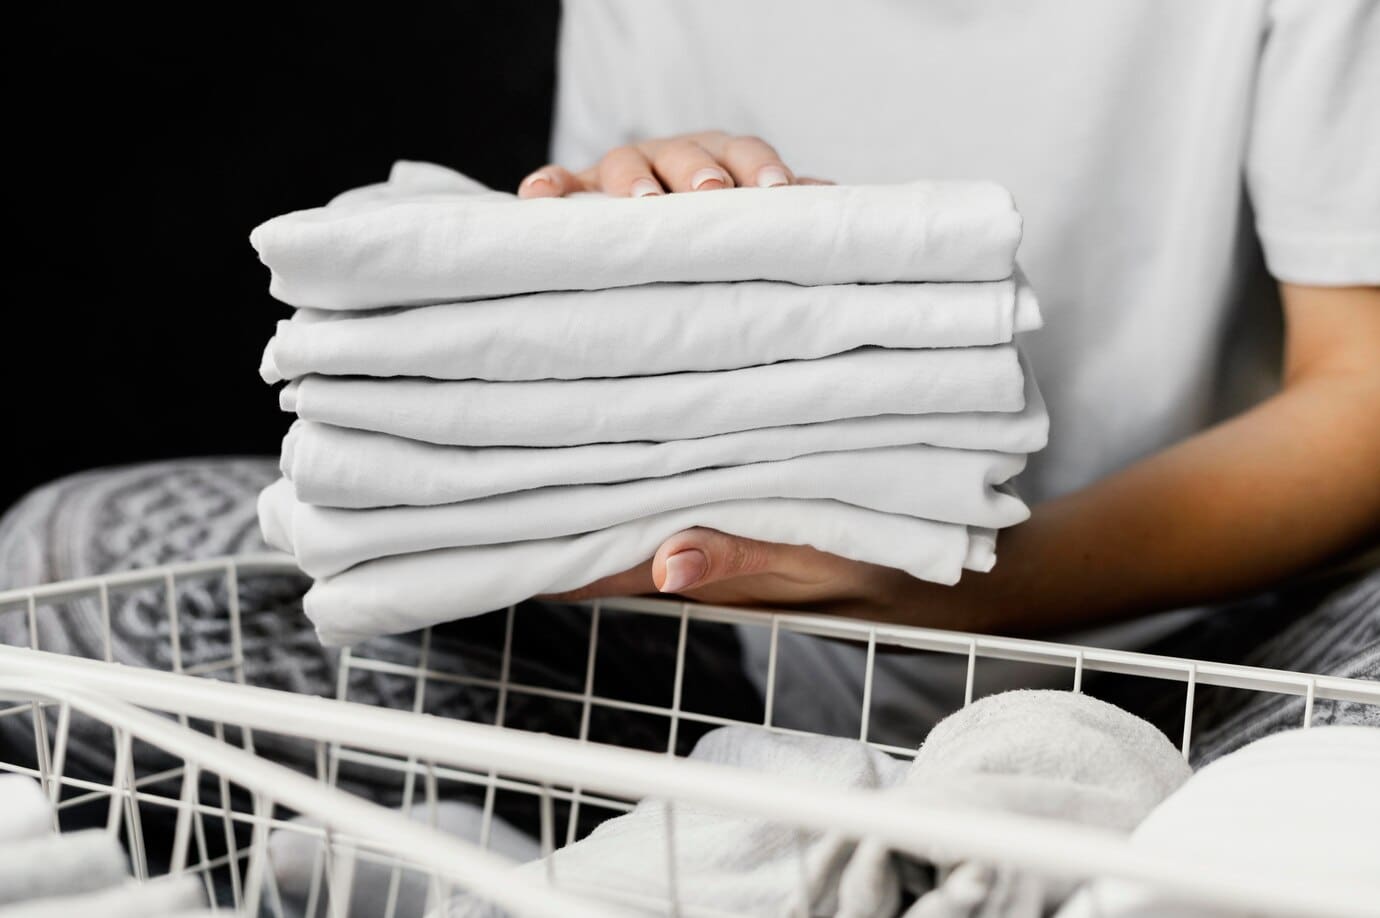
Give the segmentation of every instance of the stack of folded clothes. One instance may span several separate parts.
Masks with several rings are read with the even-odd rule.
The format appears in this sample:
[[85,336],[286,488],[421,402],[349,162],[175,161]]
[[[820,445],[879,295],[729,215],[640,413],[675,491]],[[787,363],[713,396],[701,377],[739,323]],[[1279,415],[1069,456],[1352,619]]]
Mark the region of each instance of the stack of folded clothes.
[[789,187],[618,199],[598,195],[519,201],[438,166],[400,162],[386,183],[347,192],[325,207],[276,217],[255,230],[251,241],[272,273],[271,293],[298,310],[276,328],[260,370],[268,382],[286,381],[281,406],[299,417],[283,443],[282,478],[261,495],[260,516],[267,541],[290,552],[316,581],[304,603],[324,642],[340,644],[483,612],[538,594],[568,590],[643,562],[674,531],[700,525],[758,539],[807,545],[944,584],[994,564],[996,531],[1029,515],[1008,484],[1048,436],[1044,403],[1011,340],[1040,324],[1039,306],[1014,262],[1022,224],[1008,192],[992,183],[950,181],[862,187]]

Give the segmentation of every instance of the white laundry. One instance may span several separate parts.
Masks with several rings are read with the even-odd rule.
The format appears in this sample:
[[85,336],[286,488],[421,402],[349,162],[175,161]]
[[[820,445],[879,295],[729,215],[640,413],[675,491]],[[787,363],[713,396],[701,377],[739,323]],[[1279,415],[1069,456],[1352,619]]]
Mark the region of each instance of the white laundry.
[[[897,808],[925,802],[1007,812],[1127,833],[1190,777],[1191,771],[1178,751],[1155,726],[1109,703],[1076,692],[1045,690],[1017,690],[986,696],[949,715],[930,731],[903,778],[892,791]],[[1005,866],[990,870],[963,869],[964,857],[941,842],[925,852],[908,852],[938,866],[961,868],[918,902],[916,915],[1038,918],[1073,892],[1069,883],[1024,879]],[[851,918],[894,913],[899,899],[898,876],[888,848],[874,840],[863,840],[841,878],[838,918]],[[978,890],[972,909],[951,908],[959,885]]]
[[[1020,691],[988,696],[950,715],[932,730],[911,764],[894,759],[861,742],[827,736],[779,734],[758,727],[730,726],[705,734],[690,758],[770,775],[782,780],[807,780],[829,788],[877,792],[898,812],[911,811],[922,826],[929,806],[981,810],[1067,822],[1124,833],[1188,778],[1189,768],[1169,740],[1152,725],[1116,707],[1077,692]],[[679,911],[689,914],[832,915],[836,918],[871,918],[898,914],[903,886],[920,897],[912,914],[955,918],[1038,918],[1066,892],[1017,871],[969,864],[950,842],[938,838],[930,850],[909,850],[899,859],[874,838],[861,840],[679,801],[673,803]],[[668,824],[665,800],[645,799],[629,813],[606,822],[587,837],[554,853],[550,858],[513,869],[512,882],[548,882],[632,907],[634,913],[666,914],[671,891],[664,862]],[[453,899],[450,914],[476,918],[495,912],[468,896]],[[934,889],[929,871],[908,868],[911,864],[939,867],[940,885]]]
[[283,440],[280,466],[302,502],[329,507],[364,507],[441,504],[542,487],[615,482],[672,475],[691,470],[781,460],[815,453],[920,444],[941,447],[1023,454],[1040,450],[1046,442],[1049,422],[1034,376],[1026,375],[1025,407],[1017,413],[982,412],[876,416],[743,431],[686,440],[589,444],[567,447],[473,447],[447,446],[305,421],[295,422]]
[[[692,526],[705,526],[749,538],[814,547],[833,554],[897,568],[921,579],[939,583],[956,583],[963,570],[989,571],[996,559],[994,531],[878,512],[827,500],[764,499],[727,502],[673,511],[575,536],[399,555],[362,563],[339,574],[317,580],[304,597],[304,609],[325,645],[345,645],[383,634],[397,634],[502,608],[536,595],[571,590],[649,560],[665,537]],[[271,514],[260,514],[266,540],[278,546],[289,542]]]
[[280,392],[280,407],[304,419],[449,445],[494,446],[565,446],[589,443],[685,439],[744,430],[878,415],[966,412],[1019,412],[1024,406],[1024,376],[1013,345],[978,348],[915,350],[864,349],[825,358],[724,371],[616,379],[554,380],[512,382],[440,381],[412,378],[384,380],[311,375],[293,381]]
[[61,834],[51,833],[16,839],[0,845],[0,907],[60,896],[76,895],[104,889],[120,884],[128,875],[127,859],[118,839],[102,830],[89,829]]
[[260,499],[260,516],[276,520],[265,530],[286,535],[285,543],[270,543],[293,554],[305,572],[324,577],[374,558],[445,548],[545,539],[587,532],[669,511],[728,501],[765,498],[826,499],[892,514],[999,530],[1024,520],[1030,513],[1020,498],[999,487],[1021,471],[1026,459],[1021,455],[908,446],[851,452],[816,453],[787,460],[698,470],[677,475],[616,483],[539,488],[461,502],[436,505],[346,509],[314,506],[297,500],[286,478],[264,490]]
[[983,346],[1010,342],[1014,333],[1039,327],[1039,309],[1028,283],[1009,280],[990,282],[804,286],[775,282],[657,284],[598,291],[563,291],[406,309],[363,312],[299,310],[292,321],[280,321],[264,352],[260,374],[269,383],[311,374],[501,380],[574,379],[730,369],[832,355],[867,346],[914,348]]
[[[806,902],[808,915],[832,915],[840,876],[855,843],[817,830],[797,830],[773,821],[682,801],[673,805],[678,909],[667,909],[671,895],[666,866],[667,803],[647,798],[626,814],[603,823],[580,842],[555,851],[550,858],[513,869],[512,882],[530,884],[553,882],[557,887],[624,907],[634,915],[699,914],[761,916],[796,915]],[[708,733],[696,744],[690,759],[792,780],[806,780],[831,789],[871,790],[891,786],[904,774],[905,764],[865,744],[835,737],[780,735],[759,727],[729,726]],[[499,918],[499,909],[463,894],[452,900],[444,913],[452,918]]]
[[50,898],[41,899],[3,910],[0,918],[75,918],[80,915],[104,918],[213,918],[214,913],[205,909],[206,895],[202,879],[192,875],[156,877],[144,882],[130,881],[96,891],[77,894],[71,892]]
[[[394,882],[394,866],[364,857],[357,857],[345,914],[358,917],[391,915],[395,918],[418,918],[425,913],[431,885],[431,875],[415,869],[400,869]],[[325,843],[317,820],[297,816],[286,827],[275,829],[269,835],[269,858],[278,888],[289,907],[289,914],[302,914],[310,897],[314,878],[323,876],[325,868]],[[440,800],[434,806],[434,828],[465,841],[479,843],[484,834],[484,808],[462,800]],[[488,821],[488,849],[520,864],[540,857],[540,843],[491,812]],[[407,814],[415,823],[430,824],[433,816],[432,806],[416,802]],[[390,888],[396,881],[393,909],[389,911]]]
[[[1228,873],[1242,878],[1288,876],[1315,888],[1319,913],[1367,915],[1380,900],[1380,851],[1375,844],[1375,826],[1380,823],[1380,798],[1375,789],[1380,769],[1380,730],[1362,726],[1324,726],[1281,733],[1258,741],[1207,765],[1149,814],[1132,835],[1132,844],[1145,852],[1182,863],[1184,871]],[[1123,918],[1172,914],[1184,918],[1218,918],[1229,915],[1259,914],[1258,910],[1229,911],[1181,901],[1171,893],[1129,881],[1099,880],[1080,891],[1057,915],[1061,918]],[[1341,901],[1334,890],[1361,887],[1370,891]]]
[[5,815],[0,821],[0,844],[22,841],[47,835],[55,830],[55,810],[46,793],[35,780],[24,775],[10,774],[0,776],[0,812]]
[[480,190],[461,175],[447,182],[440,167],[397,163],[387,183],[344,195],[328,206],[282,215],[256,227],[249,239],[272,274],[270,293],[293,306],[341,309],[420,304],[554,290],[599,289],[657,282],[784,281],[807,285],[912,281],[998,281],[1012,275],[1022,222],[1008,191],[994,183],[977,181],[926,181],[884,186],[803,186],[629,199],[592,194],[533,200]]

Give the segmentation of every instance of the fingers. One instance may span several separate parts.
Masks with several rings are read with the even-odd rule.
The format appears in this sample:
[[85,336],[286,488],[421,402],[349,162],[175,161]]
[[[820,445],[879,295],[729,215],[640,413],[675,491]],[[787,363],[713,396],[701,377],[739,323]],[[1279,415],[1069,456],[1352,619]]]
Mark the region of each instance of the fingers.
[[781,546],[765,542],[732,536],[712,529],[692,528],[670,537],[661,545],[652,561],[651,574],[658,589],[664,593],[679,593],[731,578],[767,572],[772,569]]
[[615,149],[606,154],[596,168],[597,180],[600,189],[610,195],[624,197],[642,197],[662,194],[664,189],[655,176],[652,163],[644,153],[636,147],[624,146]]
[[568,170],[560,166],[552,164],[543,167],[528,175],[519,185],[518,196],[524,198],[559,197],[578,191],[587,190],[584,183]]
[[638,147],[650,160],[656,175],[662,186],[673,192],[706,191],[733,187],[733,180],[729,174],[707,150],[694,141],[683,138],[674,138],[669,140],[647,143]]
[[772,146],[758,137],[731,135],[721,131],[708,131],[614,148],[598,164],[577,174],[557,165],[547,165],[527,176],[517,189],[520,198],[558,197],[581,191],[601,191],[612,196],[627,197],[655,196],[668,192],[704,191],[736,187],[776,187],[794,184],[807,185],[834,184],[826,180],[804,177],[797,178]]
[[774,148],[759,138],[751,136],[737,136],[724,139],[719,149],[710,148],[729,171],[736,184],[742,187],[774,187],[794,184],[794,177]]

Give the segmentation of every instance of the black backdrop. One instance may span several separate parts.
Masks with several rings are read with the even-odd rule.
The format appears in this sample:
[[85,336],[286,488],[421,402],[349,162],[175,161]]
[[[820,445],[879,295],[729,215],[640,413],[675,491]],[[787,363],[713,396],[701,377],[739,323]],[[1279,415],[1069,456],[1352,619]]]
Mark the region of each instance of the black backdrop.
[[10,33],[34,58],[11,83],[12,117],[26,138],[9,176],[19,202],[10,226],[25,238],[12,250],[4,335],[1,510],[33,486],[71,471],[162,456],[275,453],[288,421],[255,373],[263,344],[286,308],[267,297],[267,275],[246,241],[252,226],[278,213],[319,204],[343,188],[380,180],[397,157],[448,164],[494,186],[510,188],[547,157],[558,11],[556,1],[454,2],[434,5],[286,3],[132,11],[121,5],[64,11],[42,26]]

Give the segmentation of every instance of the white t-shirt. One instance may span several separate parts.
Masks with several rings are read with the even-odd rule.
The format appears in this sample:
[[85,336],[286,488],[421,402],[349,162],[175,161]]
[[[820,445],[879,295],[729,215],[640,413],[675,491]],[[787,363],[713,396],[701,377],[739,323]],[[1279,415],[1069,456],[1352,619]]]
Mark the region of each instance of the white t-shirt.
[[762,136],[798,173],[857,184],[949,177],[997,179],[1012,190],[1026,221],[1019,257],[1040,296],[1047,328],[1024,339],[1053,419],[1050,444],[1021,479],[1021,491],[1034,501],[1075,490],[1201,429],[1232,407],[1223,403],[1247,375],[1278,363],[1267,332],[1280,322],[1276,303],[1246,293],[1261,290],[1262,261],[1277,280],[1320,285],[1380,284],[1380,3],[1369,0],[1072,0],[916,0],[786,0],[663,2],[644,0],[568,0],[564,7],[553,159],[576,169],[593,163],[610,147],[633,140],[711,128]]

